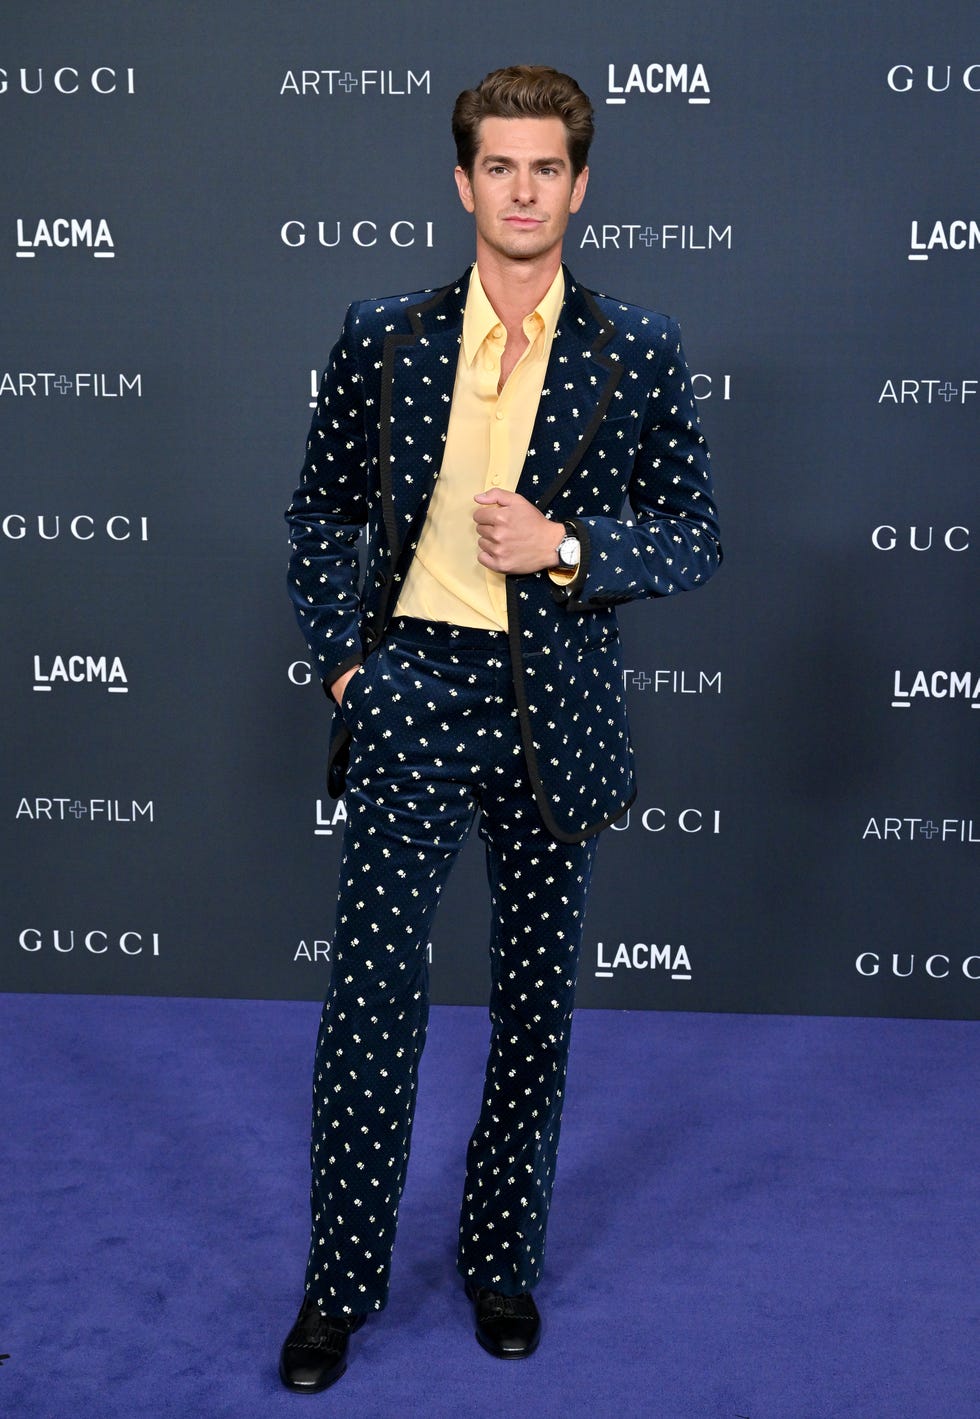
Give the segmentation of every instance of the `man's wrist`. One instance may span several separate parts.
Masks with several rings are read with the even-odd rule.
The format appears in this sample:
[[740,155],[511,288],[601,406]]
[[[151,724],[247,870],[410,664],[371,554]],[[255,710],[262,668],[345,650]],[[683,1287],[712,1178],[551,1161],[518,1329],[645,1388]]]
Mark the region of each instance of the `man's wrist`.
[[563,526],[557,525],[554,530],[558,533],[557,541],[554,541],[551,557],[546,569],[551,570],[557,569],[561,566],[559,555],[559,547],[567,534]]
[[556,586],[569,587],[579,576],[581,564],[581,542],[573,524],[564,524],[564,534],[556,547],[553,563],[547,570],[548,577]]
[[566,572],[577,572],[581,558],[581,545],[577,531],[573,524],[565,523],[564,528],[564,533],[556,549],[557,562],[556,569]]
[[362,662],[358,660],[354,662],[334,678],[330,684],[324,686],[329,697],[339,706],[342,702],[347,684],[355,672],[359,669]]

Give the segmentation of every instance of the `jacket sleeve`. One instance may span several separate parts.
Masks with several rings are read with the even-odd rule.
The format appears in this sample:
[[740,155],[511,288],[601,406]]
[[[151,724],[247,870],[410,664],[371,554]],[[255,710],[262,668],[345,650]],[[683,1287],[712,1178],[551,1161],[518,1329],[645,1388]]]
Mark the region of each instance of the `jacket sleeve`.
[[367,518],[368,453],[365,426],[364,386],[355,354],[356,306],[351,306],[322,378],[299,485],[285,516],[290,530],[289,593],[311,653],[314,670],[326,690],[340,675],[361,661],[358,540]]
[[692,386],[676,322],[670,321],[647,401],[627,496],[634,517],[621,520],[607,516],[571,518],[582,545],[579,573],[571,582],[553,588],[553,596],[570,611],[588,611],[640,598],[664,596],[701,585],[715,572],[722,558],[707,446],[701,433]]

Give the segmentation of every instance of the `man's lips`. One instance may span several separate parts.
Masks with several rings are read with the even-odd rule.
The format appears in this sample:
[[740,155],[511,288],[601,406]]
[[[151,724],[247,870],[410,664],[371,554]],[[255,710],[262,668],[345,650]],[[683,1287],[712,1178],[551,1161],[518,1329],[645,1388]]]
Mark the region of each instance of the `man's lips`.
[[513,214],[502,219],[508,224],[520,227],[533,227],[541,224],[542,219],[517,214]]

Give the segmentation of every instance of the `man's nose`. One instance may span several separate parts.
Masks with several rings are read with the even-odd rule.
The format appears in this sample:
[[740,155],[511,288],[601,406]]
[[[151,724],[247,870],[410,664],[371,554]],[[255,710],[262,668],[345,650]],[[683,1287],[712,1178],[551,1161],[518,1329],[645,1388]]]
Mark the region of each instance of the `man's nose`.
[[526,205],[535,201],[535,196],[530,172],[523,172],[519,170],[515,170],[512,183],[512,195],[514,200],[522,205]]

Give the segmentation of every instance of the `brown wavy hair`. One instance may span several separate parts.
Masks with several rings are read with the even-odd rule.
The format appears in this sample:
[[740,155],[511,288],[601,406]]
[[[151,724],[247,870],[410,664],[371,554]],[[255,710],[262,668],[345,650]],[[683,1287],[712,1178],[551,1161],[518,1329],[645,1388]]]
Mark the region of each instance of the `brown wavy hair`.
[[535,65],[515,65],[490,72],[476,88],[463,91],[457,98],[452,115],[452,130],[456,146],[458,166],[471,175],[480,141],[480,126],[484,118],[559,117],[565,126],[569,159],[576,178],[585,167],[594,133],[593,110],[591,102],[573,78],[551,67]]

